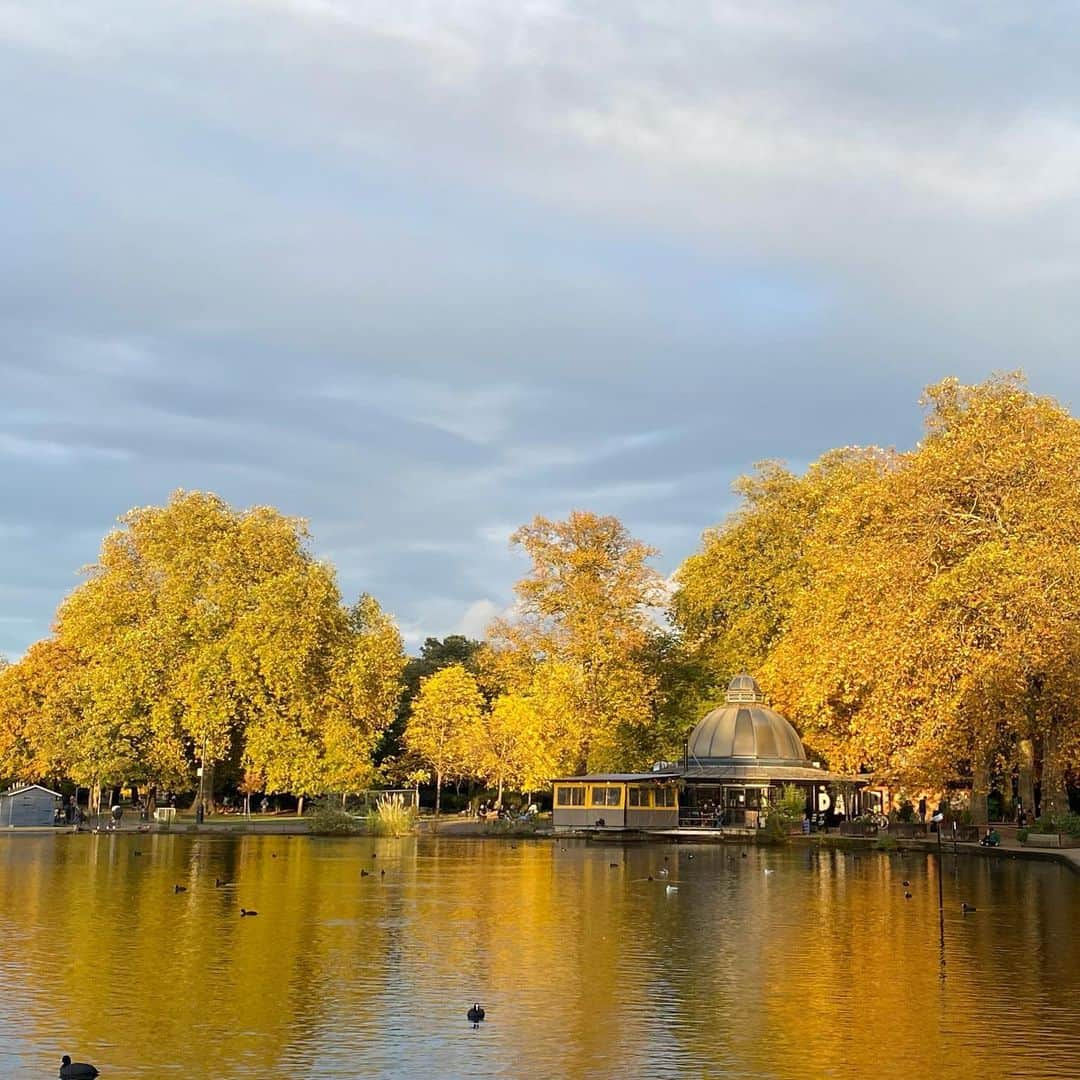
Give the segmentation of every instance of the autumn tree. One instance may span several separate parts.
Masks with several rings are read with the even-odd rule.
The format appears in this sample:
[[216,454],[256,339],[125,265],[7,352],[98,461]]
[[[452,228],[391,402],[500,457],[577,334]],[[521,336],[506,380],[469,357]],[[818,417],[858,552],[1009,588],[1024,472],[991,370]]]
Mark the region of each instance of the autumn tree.
[[495,651],[512,660],[504,669],[515,673],[513,690],[529,690],[535,700],[548,695],[547,703],[537,701],[542,712],[560,714],[559,765],[580,770],[625,764],[634,731],[650,724],[656,680],[642,659],[655,626],[650,610],[663,602],[662,580],[647,562],[657,552],[632,537],[618,519],[575,510],[566,521],[554,522],[540,516],[513,534],[511,543],[522,548],[532,561],[532,571],[515,586],[519,602],[516,618],[495,624],[490,637]]
[[531,791],[544,786],[553,774],[554,768],[550,735],[543,725],[543,717],[533,700],[528,695],[512,693],[499,696],[490,708],[482,710],[463,747],[463,769],[497,788],[497,804],[502,805],[504,791],[507,787],[522,791]]
[[399,690],[401,647],[397,631],[369,597],[350,611],[343,607],[332,569],[311,556],[305,524],[264,506],[239,512],[210,494],[177,492],[166,506],[133,509],[105,539],[98,561],[58,611],[54,646],[68,659],[70,697],[77,699],[80,720],[67,747],[66,774],[91,786],[135,780],[154,786],[178,786],[195,762],[200,766],[199,803],[212,797],[212,766],[230,756],[242,760],[248,788],[257,780],[268,790],[308,795],[326,790],[328,784],[352,787],[369,774],[371,748],[392,717]]
[[440,815],[442,786],[445,779],[460,774],[468,757],[468,743],[475,738],[484,707],[484,700],[474,676],[458,663],[437,671],[423,680],[414,702],[404,736],[406,748],[434,772],[436,783],[435,815]]
[[386,729],[375,750],[374,758],[377,763],[399,758],[403,750],[403,734],[422,680],[443,668],[457,663],[475,673],[477,656],[482,646],[482,642],[452,633],[443,638],[427,637],[420,648],[419,655],[408,658],[401,676],[402,688],[394,720]]

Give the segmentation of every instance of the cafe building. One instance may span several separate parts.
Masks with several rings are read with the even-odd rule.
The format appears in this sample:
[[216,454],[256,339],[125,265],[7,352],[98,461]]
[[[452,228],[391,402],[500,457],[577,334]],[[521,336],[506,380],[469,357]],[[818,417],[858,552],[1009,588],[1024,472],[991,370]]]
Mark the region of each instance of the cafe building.
[[677,827],[679,820],[679,771],[642,773],[602,773],[553,779],[553,799],[552,822],[555,830],[605,829],[635,830]]
[[770,803],[777,799],[787,785],[794,785],[805,792],[807,820],[819,820],[835,806],[837,784],[854,789],[855,779],[832,773],[810,759],[797,732],[785,717],[767,706],[759,686],[749,674],[739,674],[730,681],[723,704],[702,717],[687,738],[681,778],[682,784],[680,826],[704,828],[755,828],[764,825]]

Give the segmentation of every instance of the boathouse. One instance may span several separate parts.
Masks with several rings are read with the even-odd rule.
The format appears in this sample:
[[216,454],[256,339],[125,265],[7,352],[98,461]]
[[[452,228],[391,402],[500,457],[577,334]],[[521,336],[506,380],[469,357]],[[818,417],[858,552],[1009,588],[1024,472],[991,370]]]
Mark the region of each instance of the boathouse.
[[601,773],[553,779],[553,800],[552,821],[554,829],[607,829],[630,830],[677,827],[679,819],[679,773],[675,771],[638,773]]
[[16,788],[0,793],[0,827],[9,827],[50,826],[56,823],[62,800],[62,795],[37,783]]

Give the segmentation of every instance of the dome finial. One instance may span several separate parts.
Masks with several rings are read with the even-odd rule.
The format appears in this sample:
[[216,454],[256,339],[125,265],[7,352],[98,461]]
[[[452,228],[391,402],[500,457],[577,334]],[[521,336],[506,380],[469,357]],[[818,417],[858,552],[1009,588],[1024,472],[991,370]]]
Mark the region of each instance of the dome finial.
[[725,697],[725,703],[760,703],[764,702],[764,696],[754,678],[744,672],[733,677],[729,683]]

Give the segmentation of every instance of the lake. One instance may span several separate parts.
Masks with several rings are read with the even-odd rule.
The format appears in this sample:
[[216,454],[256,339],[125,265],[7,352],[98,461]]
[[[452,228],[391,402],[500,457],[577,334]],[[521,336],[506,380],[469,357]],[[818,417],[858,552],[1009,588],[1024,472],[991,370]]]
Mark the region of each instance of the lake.
[[[55,1077],[62,1052],[97,1064],[104,1080],[176,1077],[516,1077],[1076,1077],[1080,1061],[1080,876],[1054,864],[945,856],[943,877],[944,925],[939,920],[937,863],[934,856],[779,849],[647,844],[420,838],[366,840],[276,836],[68,835],[0,836],[0,1077]],[[464,1017],[473,1000],[484,1004],[488,1019],[474,1032]]]

